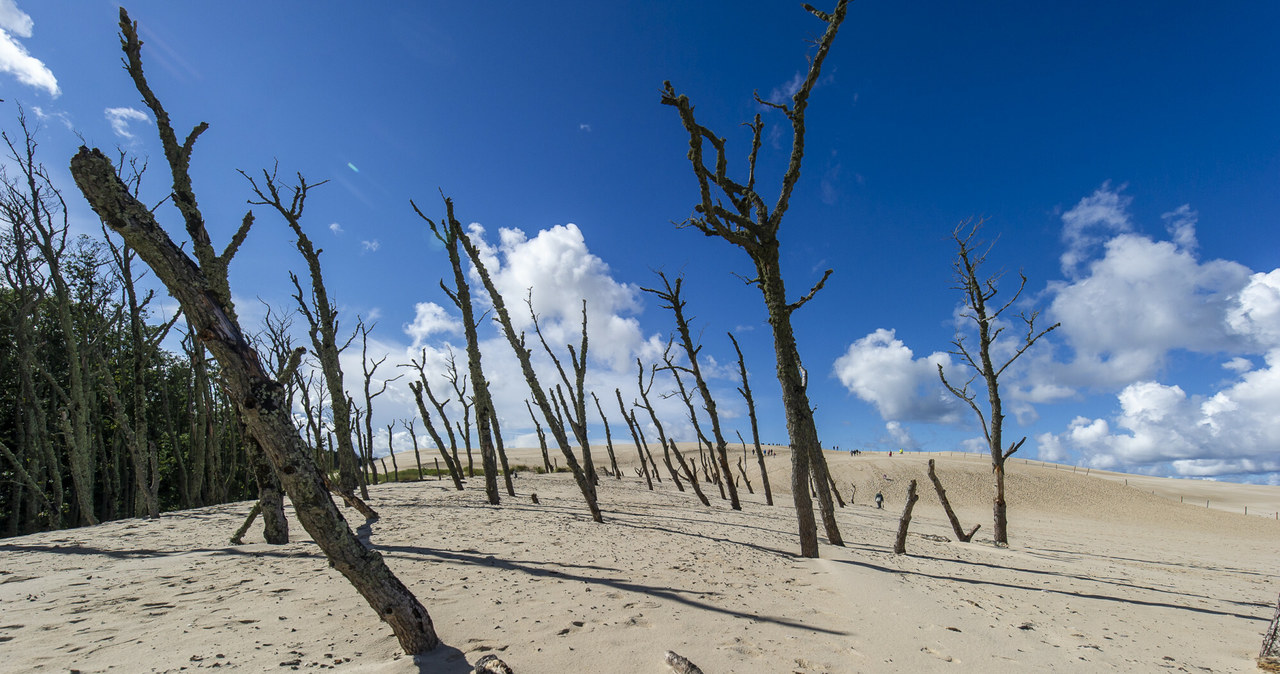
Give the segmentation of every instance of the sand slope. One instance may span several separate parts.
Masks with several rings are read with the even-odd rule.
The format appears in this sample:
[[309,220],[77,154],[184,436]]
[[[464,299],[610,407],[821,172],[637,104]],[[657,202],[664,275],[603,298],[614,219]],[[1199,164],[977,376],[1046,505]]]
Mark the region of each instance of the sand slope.
[[[779,505],[766,508],[756,473],[742,512],[732,512],[710,487],[711,509],[665,482],[649,493],[639,478],[603,479],[599,493],[607,524],[592,524],[569,475],[520,475],[517,498],[487,506],[479,479],[461,494],[439,481],[382,485],[371,490],[383,520],[359,529],[427,606],[446,645],[417,661],[398,654],[396,640],[293,522],[295,543],[264,545],[257,530],[238,548],[225,542],[250,505],[237,504],[0,541],[0,671],[337,670],[383,672],[465,672],[482,655],[495,652],[519,672],[668,672],[661,657],[668,648],[715,672],[1250,671],[1280,589],[1280,521],[1187,505],[1113,479],[1024,463],[1011,467],[1011,548],[989,545],[989,468],[974,459],[939,457],[939,472],[966,525],[984,524],[973,543],[956,544],[924,474],[925,457],[828,456],[841,492],[856,484],[856,503],[838,512],[847,548],[822,545],[822,560],[799,560],[783,452],[768,461]],[[919,478],[922,489],[906,557],[890,552],[908,480]],[[1239,485],[1195,483],[1226,502]],[[885,511],[868,504],[877,488],[888,498]],[[1280,488],[1261,488],[1274,499]]]

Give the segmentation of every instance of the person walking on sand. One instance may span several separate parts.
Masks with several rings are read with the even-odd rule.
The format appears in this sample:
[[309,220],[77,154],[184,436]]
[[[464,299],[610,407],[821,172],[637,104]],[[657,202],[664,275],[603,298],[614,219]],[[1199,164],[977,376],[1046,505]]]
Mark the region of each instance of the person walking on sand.
[[883,509],[883,502],[884,498],[881,492],[877,492],[875,496],[875,500],[877,509]]

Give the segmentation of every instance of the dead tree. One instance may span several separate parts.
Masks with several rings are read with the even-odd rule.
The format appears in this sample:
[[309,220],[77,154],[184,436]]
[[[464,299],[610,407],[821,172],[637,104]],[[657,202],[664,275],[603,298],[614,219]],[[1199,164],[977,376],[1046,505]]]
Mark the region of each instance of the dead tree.
[[[1010,365],[1042,337],[1058,327],[1058,323],[1037,332],[1035,324],[1039,312],[1018,315],[1026,328],[1015,352],[1000,364],[993,362],[992,348],[1006,327],[999,324],[1000,316],[1018,300],[1027,282],[1027,277],[1020,273],[1020,283],[1008,301],[997,307],[988,306],[998,293],[999,274],[983,278],[981,268],[993,246],[974,240],[984,221],[972,222],[962,222],[953,231],[952,236],[957,245],[957,258],[952,264],[957,285],[952,289],[961,290],[965,299],[961,316],[973,321],[979,334],[976,353],[967,343],[964,335],[958,333],[952,342],[955,349],[949,353],[958,357],[976,374],[958,388],[947,380],[942,364],[938,363],[938,372],[943,385],[972,409],[980,422],[990,453],[995,483],[993,503],[994,541],[997,546],[1008,546],[1007,511],[1005,492],[1005,463],[1026,441],[1026,436],[1006,447],[1003,443],[1004,417],[999,389],[999,378]],[[989,415],[976,403],[977,391],[970,390],[969,385],[978,379],[986,390]]]
[[394,632],[406,654],[417,654],[432,650],[440,643],[426,609],[386,565],[379,553],[364,546],[347,525],[330,496],[309,451],[294,426],[282,386],[266,372],[236,320],[227,280],[227,265],[247,235],[254,218],[249,213],[220,255],[213,247],[190,182],[189,163],[194,143],[208,125],[201,122],[180,145],[162,106],[143,77],[137,28],[122,7],[120,11],[121,45],[126,56],[126,68],[153,115],[173,178],[172,200],[186,224],[194,260],[175,243],[157,221],[152,210],[132,196],[105,154],[82,146],[71,161],[70,171],[79,190],[106,225],[124,238],[163,283],[220,364],[223,382],[248,428],[279,475],[301,521],[335,569],[345,576]]
[[745,463],[747,459],[747,446],[740,432],[735,431],[743,447],[743,457],[739,458],[737,464],[740,474],[747,489],[750,494],[755,494],[748,476],[745,470]]
[[[487,379],[483,370],[477,330],[477,323],[469,285],[458,248],[458,233],[462,231],[462,226],[454,216],[452,200],[444,199],[446,216],[439,224],[424,215],[411,200],[411,205],[420,218],[427,222],[436,238],[445,246],[454,275],[455,288],[451,289],[441,280],[440,287],[462,313],[464,332],[467,344],[468,369],[472,385],[472,402],[476,409],[476,425],[485,476],[486,493],[491,506],[500,503],[497,481],[498,464],[494,442],[497,419]],[[502,459],[504,476],[509,495],[515,497],[503,453]],[[459,389],[459,400],[464,406],[464,419],[468,408]],[[471,455],[469,439],[467,445],[470,471]]]
[[[688,157],[701,192],[693,215],[681,225],[720,238],[744,250],[755,265],[755,275],[747,281],[761,290],[773,333],[778,375],[792,448],[792,490],[795,503],[802,557],[818,557],[818,545],[813,508],[807,489],[811,470],[817,472],[819,503],[828,538],[833,545],[843,545],[827,485],[826,467],[807,393],[807,383],[792,326],[791,315],[814,297],[832,272],[828,270],[805,296],[789,302],[782,274],[778,232],[799,176],[805,145],[805,115],[811,91],[818,81],[821,68],[847,11],[848,0],[840,0],[831,15],[805,4],[805,9],[828,25],[809,63],[807,74],[789,103],[771,102],[755,96],[757,103],[783,113],[792,126],[792,143],[790,157],[776,202],[771,209],[755,187],[756,161],[764,126],[758,114],[749,126],[753,131],[746,183],[739,182],[727,176],[726,141],[695,120],[693,106],[686,96],[677,94],[670,82],[665,82],[661,102],[677,109],[682,124],[689,137]],[[715,156],[710,167],[704,155],[704,145],[709,143]]]
[[585,379],[588,352],[587,311],[586,299],[582,300],[581,340],[579,349],[575,349],[572,344],[566,345],[570,358],[570,364],[574,372],[574,377],[571,381],[557,356],[547,342],[541,330],[539,320],[533,308],[531,289],[526,299],[535,332],[546,353],[551,359],[561,379],[561,384],[556,385],[553,400],[560,416],[566,419],[582,450],[582,465],[587,481],[591,484],[593,499],[598,479],[591,454],[587,430]]
[[649,392],[652,388],[657,370],[657,365],[650,367],[648,383],[645,382],[645,369],[640,359],[637,357],[638,377],[638,389],[642,403],[636,403],[636,407],[641,407],[647,411],[658,434],[658,440],[663,449],[664,463],[675,485],[680,492],[685,490],[671,460],[670,452],[664,429],[648,397]]
[[[338,316],[336,307],[329,297],[324,281],[319,256],[321,251],[316,249],[301,227],[301,220],[309,190],[316,185],[309,185],[300,174],[287,206],[274,173],[263,170],[264,185],[259,186],[254,178],[243,172],[257,198],[252,204],[269,206],[281,215],[294,233],[296,247],[309,267],[310,293],[304,291],[296,274],[288,273],[296,291],[294,298],[308,324],[313,353],[319,359],[328,391],[338,455],[339,473],[337,485],[339,492],[349,504],[355,501],[354,491],[359,487],[362,499],[367,500],[368,494],[362,471],[358,470],[356,450],[352,442],[354,428],[351,418],[351,407],[344,385],[339,356],[354,339],[355,333],[340,347],[337,342]],[[371,507],[372,518],[378,517]]]
[[737,340],[732,333],[727,333],[733,344],[738,358],[740,378],[743,385],[737,389],[746,401],[751,428],[755,455],[757,459],[766,498],[767,505],[773,506],[773,498],[764,458],[764,453],[761,446],[758,424],[754,401],[748,382],[747,372],[743,355]]
[[608,453],[612,470],[616,479],[621,479],[621,473],[619,470],[614,449],[612,442],[611,432],[607,417],[604,413],[598,397],[593,391],[591,394],[605,428],[607,453]]
[[909,484],[908,494],[904,511],[900,520],[894,547],[895,554],[905,554],[906,548],[906,540],[914,506],[918,499],[917,488],[917,481],[913,479]]
[[735,510],[742,510],[736,487],[733,480],[727,453],[727,443],[721,430],[719,418],[715,401],[702,373],[698,359],[702,346],[694,344],[689,327],[689,319],[684,312],[686,304],[680,295],[683,281],[683,277],[677,277],[673,284],[662,271],[657,272],[665,287],[658,289],[641,288],[645,291],[652,293],[665,303],[663,307],[671,310],[674,316],[678,335],[689,362],[687,370],[693,377],[704,404],[704,409],[710,422],[715,445],[713,450],[714,458],[718,463],[718,472],[723,478],[723,489],[727,489],[731,508]]
[[653,456],[642,427],[637,420],[634,407],[630,410],[629,417],[631,426],[634,427],[639,437],[639,442],[644,454],[647,458],[649,468],[654,479],[661,484],[661,473]]
[[[421,417],[431,438],[436,445],[444,461],[457,490],[461,492],[464,488],[462,472],[458,460],[456,442],[447,417],[444,412],[444,405],[433,396],[425,372],[426,352],[424,348],[421,361],[411,359],[410,366],[418,370],[419,378],[418,382],[410,382],[409,386],[414,396]],[[450,444],[448,449],[436,428],[422,398],[424,391],[435,408],[449,437]],[[451,456],[449,448],[453,450]]]
[[935,472],[935,461],[931,458],[928,463],[928,475],[934,486],[942,506],[958,540],[962,542],[969,542],[981,525],[977,523],[970,532],[965,533],[947,497],[945,490]]
[[[594,485],[574,455],[562,422],[555,415],[551,402],[541,385],[533,368],[529,349],[525,347],[523,334],[517,335],[505,305],[505,301],[495,285],[479,250],[466,233],[459,227],[458,238],[472,263],[492,301],[495,314],[494,320],[499,324],[509,344],[520,363],[521,369],[531,393],[563,454],[576,482],[586,501],[593,520],[598,523],[604,520],[599,509]],[[581,375],[585,375],[586,342],[585,309],[584,303]]]
[[[664,360],[667,364],[663,369],[670,371],[677,386],[677,391],[663,396],[666,398],[677,394],[686,406],[699,448],[699,455],[702,459],[702,446],[711,444],[701,431],[689,392],[685,388],[679,374],[679,369],[674,366],[672,357],[669,351],[664,354]],[[695,473],[690,471],[685,459],[677,447],[674,440],[670,439],[670,444],[680,466],[690,480],[694,482],[693,486],[700,499],[703,498],[702,493],[693,477]],[[725,488],[716,471],[703,460],[702,466],[705,479],[709,482],[715,481],[720,490],[722,501],[725,497]]]
[[546,435],[528,399],[525,399],[526,405],[535,426],[536,434],[538,438],[543,460],[543,467],[545,473],[552,473],[552,463],[548,452],[548,448],[546,440]]
[[690,466],[679,449],[674,439],[668,438],[667,442],[671,453],[675,456],[691,487],[704,506],[710,506],[710,502],[701,489],[698,482],[696,466]]
[[[641,444],[637,431],[633,416],[629,415],[622,398],[620,388],[616,388],[615,392],[620,411],[627,425],[636,448],[641,465],[640,471],[646,481],[646,485],[651,492],[653,489],[653,482],[650,474],[649,465],[645,455],[645,449]],[[654,469],[656,473],[656,465]]]
[[[378,391],[372,392],[372,382],[378,368],[388,359],[387,355],[371,363],[368,354],[368,335],[373,326],[366,325],[362,319],[358,319],[356,331],[361,337],[362,342],[361,361],[364,402],[363,416],[365,435],[365,446],[367,450],[370,465],[372,465],[373,451],[373,431],[372,427],[373,409],[373,399],[385,393],[390,383],[399,380],[403,375],[398,375],[390,379],[383,379]],[[393,470],[395,467],[395,459],[392,453]],[[377,483],[376,468],[374,474],[374,482]]]
[[400,419],[401,426],[409,433],[412,444],[418,473],[418,481],[424,480],[419,444],[417,438],[415,428],[415,420],[411,418]]

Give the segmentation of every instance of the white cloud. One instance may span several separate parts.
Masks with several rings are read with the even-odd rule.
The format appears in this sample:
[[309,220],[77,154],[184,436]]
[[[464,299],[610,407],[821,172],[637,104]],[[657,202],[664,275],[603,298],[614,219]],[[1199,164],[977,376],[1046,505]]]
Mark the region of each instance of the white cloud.
[[587,132],[591,132],[592,128],[590,124],[584,123],[580,123],[578,126],[579,130]]
[[1149,469],[1164,467],[1179,475],[1200,477],[1280,472],[1280,460],[1274,450],[1280,443],[1280,416],[1274,413],[1275,400],[1280,399],[1280,348],[1267,354],[1267,368],[1244,373],[1241,377],[1210,396],[1190,396],[1179,386],[1143,381],[1126,386],[1117,397],[1121,411],[1113,420],[1077,417],[1064,433],[1041,439],[1042,451],[1068,448],[1079,451],[1086,463],[1097,467],[1136,466]]
[[372,240],[365,240],[361,241],[361,245],[363,250],[367,252],[376,252],[380,247],[380,242],[376,239]]
[[21,11],[13,0],[0,0],[0,71],[12,74],[23,84],[44,90],[55,98],[61,93],[55,76],[43,62],[30,55],[25,48],[16,38],[32,38],[34,25],[29,15]]
[[332,222],[328,227],[331,232],[335,235],[341,235],[344,231],[340,224],[336,222]]
[[[641,332],[638,320],[632,316],[641,310],[638,286],[615,281],[607,264],[588,250],[581,230],[572,223],[541,231],[531,240],[519,229],[500,229],[498,249],[483,247],[481,252],[496,287],[502,294],[517,330],[532,330],[532,322],[525,301],[531,288],[534,310],[549,344],[555,349],[580,340],[582,300],[586,300],[590,356],[618,370],[630,370],[637,354],[642,352],[655,359],[660,349],[656,336],[646,340]],[[473,224],[472,235],[482,231]]]
[[1198,213],[1192,210],[1187,203],[1172,211],[1163,214],[1162,218],[1173,241],[1181,250],[1194,251],[1198,244],[1195,233],[1195,228],[1198,218]]
[[[1230,352],[1246,348],[1250,338],[1265,340],[1271,328],[1280,337],[1280,324],[1268,311],[1269,279],[1258,279],[1253,294],[1240,295],[1250,282],[1249,269],[1237,263],[1223,260],[1199,262],[1192,253],[1167,242],[1158,242],[1136,234],[1120,234],[1105,243],[1105,256],[1089,265],[1089,274],[1069,283],[1051,283],[1048,290],[1054,297],[1049,309],[1050,319],[1063,323],[1059,331],[1077,352],[1073,364],[1059,372],[1064,382],[1087,386],[1122,386],[1133,381],[1152,378],[1160,371],[1170,350],[1181,349],[1203,353]],[[1235,327],[1228,324],[1227,316],[1238,316]]]
[[1280,268],[1267,273],[1255,273],[1250,277],[1247,285],[1233,298],[1235,304],[1227,311],[1226,323],[1233,332],[1244,337],[1261,350],[1280,346]]
[[404,324],[403,331],[413,340],[410,348],[414,351],[418,351],[430,336],[438,334],[445,334],[462,335],[463,327],[460,320],[449,315],[444,308],[433,302],[420,302],[415,305],[415,317],[411,324]]
[[1235,357],[1223,364],[1223,368],[1237,373],[1242,374],[1253,369],[1253,362],[1247,358],[1239,357]]
[[834,362],[836,378],[852,393],[875,406],[883,418],[889,421],[921,421],[937,423],[956,423],[960,418],[958,401],[942,387],[938,374],[939,363],[949,373],[956,372],[949,355],[942,352],[935,352],[924,358],[915,359],[912,350],[896,338],[894,330],[879,329],[850,345],[846,353]]
[[47,111],[39,106],[32,106],[32,110],[40,120],[47,120],[52,119],[58,121],[67,129],[74,132],[75,129],[68,114],[62,111]]
[[1074,276],[1080,264],[1090,255],[1092,250],[1112,234],[1131,231],[1132,227],[1127,210],[1133,198],[1121,194],[1125,186],[1113,191],[1108,181],[1091,195],[1081,199],[1077,205],[1062,215],[1063,227],[1062,237],[1067,248],[1060,258],[1063,272],[1070,277]]
[[145,112],[129,107],[107,108],[104,112],[105,116],[113,131],[116,135],[126,139],[131,139],[135,137],[129,127],[130,122],[136,121],[150,124],[150,119]]

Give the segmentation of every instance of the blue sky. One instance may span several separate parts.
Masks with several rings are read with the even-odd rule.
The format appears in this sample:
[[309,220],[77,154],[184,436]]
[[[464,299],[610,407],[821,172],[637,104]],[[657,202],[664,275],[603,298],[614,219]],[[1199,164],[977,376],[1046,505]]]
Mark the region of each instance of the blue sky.
[[[997,241],[989,262],[1009,293],[1021,268],[1029,279],[1022,307],[1064,324],[1006,372],[1007,435],[1029,438],[1019,455],[1136,472],[1278,483],[1280,474],[1280,129],[1280,7],[1274,3],[854,3],[811,99],[805,167],[782,232],[785,276],[796,298],[833,267],[828,287],[794,317],[821,436],[827,447],[972,449],[981,431],[937,384],[936,362],[960,368],[948,354],[960,295],[951,289],[952,229],[966,217],[986,217],[985,237]],[[149,78],[180,130],[208,121],[192,162],[197,194],[216,239],[227,240],[246,208],[250,189],[235,169],[255,172],[279,162],[280,175],[331,181],[312,194],[304,224],[323,253],[329,287],[351,326],[357,314],[377,320],[371,350],[400,363],[425,348],[436,370],[448,345],[463,352],[457,314],[436,286],[448,263],[407,202],[440,214],[439,189],[455,199],[459,219],[482,227],[504,292],[514,302],[529,288],[555,345],[575,339],[580,298],[588,298],[594,359],[589,380],[619,433],[614,387],[634,398],[635,358],[655,360],[671,327],[670,315],[638,288],[655,284],[654,270],[681,273],[727,427],[749,434],[726,330],[743,342],[767,442],[786,439],[760,293],[732,276],[751,269],[742,251],[670,224],[690,215],[697,189],[685,157],[687,141],[674,110],[658,103],[664,79],[693,100],[700,120],[727,138],[737,170],[744,166],[749,134],[740,125],[761,110],[750,95],[785,96],[822,25],[792,2],[181,3],[150,0],[127,5],[140,26]],[[153,123],[120,65],[114,2],[0,0],[0,95],[6,129],[12,129],[18,102],[40,123],[43,158],[61,181],[77,228],[98,229],[64,169],[79,140],[152,158],[148,195],[157,202],[165,191]],[[288,306],[287,270],[304,268],[281,220],[259,209],[259,222],[232,267],[232,286],[247,322],[260,320],[262,301]],[[534,442],[511,354],[487,326],[485,354],[510,442]],[[760,184],[776,186],[790,142],[789,129],[767,112]],[[403,379],[376,403],[380,424],[414,413]],[[662,414],[689,439],[679,408],[667,401]],[[359,354],[348,354],[348,387],[358,386]]]

